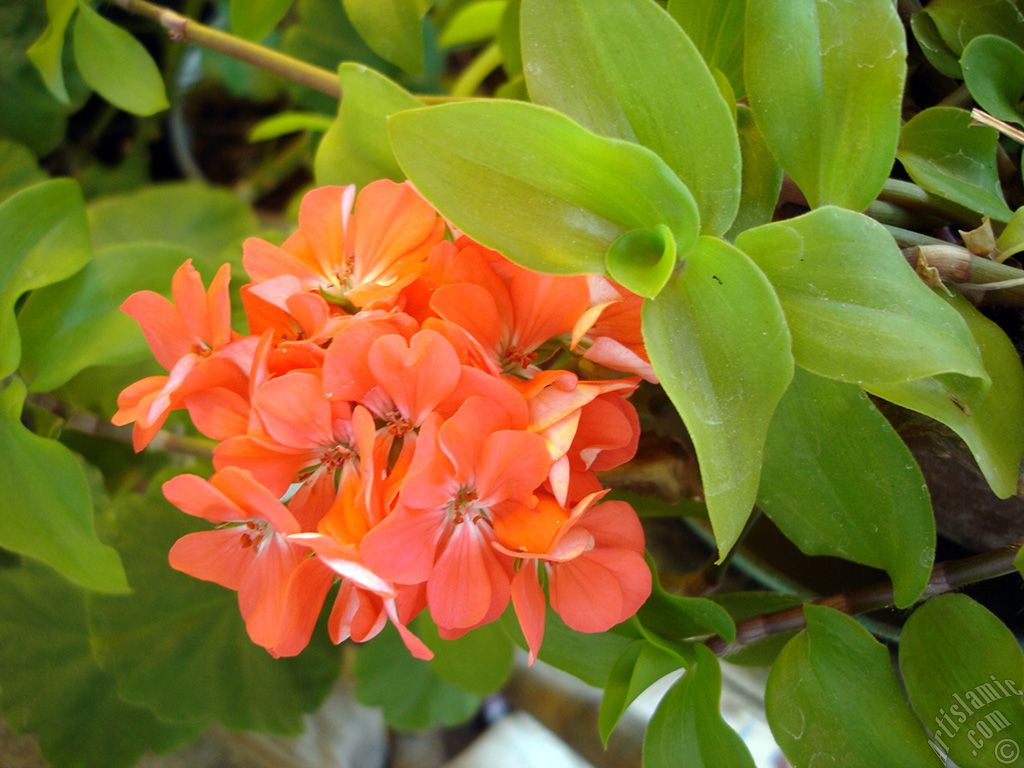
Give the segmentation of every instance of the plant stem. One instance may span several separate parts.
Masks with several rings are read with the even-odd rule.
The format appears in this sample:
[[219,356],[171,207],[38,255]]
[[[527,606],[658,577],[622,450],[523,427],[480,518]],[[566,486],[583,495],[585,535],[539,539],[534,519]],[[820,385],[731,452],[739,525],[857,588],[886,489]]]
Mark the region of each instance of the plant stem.
[[957,204],[931,194],[915,184],[901,180],[888,178],[878,199],[919,213],[938,218],[952,223],[963,229],[973,229],[981,224],[981,216],[974,212]]
[[[1024,541],[968,558],[939,563],[935,566],[920,600],[957,589],[968,584],[998,577],[1015,572],[1014,561]],[[707,642],[708,647],[718,655],[725,655],[743,645],[766,637],[805,627],[806,621],[802,606],[755,617],[736,623],[736,640],[731,644],[718,637]],[[865,613],[891,606],[894,600],[892,581],[885,581],[871,586],[815,600],[809,604],[826,606],[850,615]]]
[[921,262],[937,271],[939,277],[957,283],[962,288],[991,293],[985,297],[986,302],[1011,306],[1024,306],[1024,287],[1021,283],[1024,273],[1021,269],[973,254],[965,248],[952,244],[928,244],[906,249],[903,254],[916,270]]
[[451,96],[471,97],[483,80],[502,63],[501,52],[497,43],[491,43],[478,54],[463,71],[451,89]]
[[132,13],[153,19],[166,29],[172,40],[193,44],[220,53],[261,68],[297,83],[339,99],[341,95],[340,83],[336,74],[273,50],[212,28],[181,15],[170,9],[142,0],[106,0]]
[[[54,415],[63,421],[63,428],[132,444],[132,429],[128,427],[120,427],[97,415],[79,410],[50,394],[35,393],[28,396],[28,404]],[[164,452],[185,454],[206,458],[211,458],[215,442],[206,439],[186,436],[163,430],[158,432],[149,445],[151,449]]]

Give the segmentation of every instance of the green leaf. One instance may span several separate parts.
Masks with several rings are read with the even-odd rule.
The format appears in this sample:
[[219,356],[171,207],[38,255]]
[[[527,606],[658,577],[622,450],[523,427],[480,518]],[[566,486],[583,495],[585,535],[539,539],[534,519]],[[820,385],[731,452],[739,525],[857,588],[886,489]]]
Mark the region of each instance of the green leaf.
[[958,293],[951,297],[937,291],[964,318],[980,350],[985,369],[992,382],[990,386],[977,379],[954,374],[947,374],[895,384],[867,386],[870,392],[904,407],[920,412],[945,424],[956,432],[970,448],[993,492],[1002,499],[1016,494],[1019,467],[1024,456],[1024,370],[1014,346],[1000,327],[986,318],[966,299]]
[[698,49],[709,66],[719,69],[731,84],[737,98],[743,98],[746,94],[743,77],[743,49],[745,0],[722,0],[712,3],[701,0],[669,0],[667,9]]
[[4,246],[0,256],[0,349],[0,379],[17,369],[21,354],[21,345],[15,321],[14,308],[23,293],[61,280],[75,273],[87,263],[90,257],[89,234],[81,193],[76,183],[67,179],[44,182],[16,193],[0,206],[0,241]]
[[74,24],[73,36],[76,62],[86,82],[102,96],[117,107],[138,115],[150,115],[167,108],[168,104],[161,75],[153,59],[141,44],[129,33],[105,19],[82,1],[78,0],[79,11]]
[[1024,53],[1019,46],[1003,37],[992,35],[983,35],[973,39],[964,51],[961,62],[965,83],[972,96],[982,109],[1004,121],[1024,123],[1024,117],[1019,106],[1024,95]]
[[657,298],[643,302],[643,337],[656,374],[680,414],[692,438],[699,461],[708,511],[722,560],[745,526],[756,496],[765,439],[773,411],[792,377],[793,363],[790,337],[778,298],[762,272],[743,252],[723,241],[703,236]]
[[607,749],[608,739],[625,710],[637,697],[658,680],[680,668],[683,664],[679,657],[645,641],[639,639],[627,647],[614,665],[608,677],[599,712],[599,728],[602,741]]
[[720,714],[721,672],[717,658],[706,646],[697,645],[697,661],[665,695],[654,714],[648,727],[643,746],[643,768],[703,768],[707,766],[728,766],[732,768],[754,768],[754,761],[740,736],[727,725]]
[[667,282],[677,264],[675,243],[671,233],[665,225],[659,225],[656,229],[637,229],[623,234],[611,245],[606,255],[607,272],[613,280],[633,292],[648,298],[655,298]]
[[667,639],[680,640],[711,634],[720,636],[730,643],[735,639],[735,624],[726,610],[710,599],[699,597],[688,597],[669,594],[662,587],[653,563],[649,558],[648,563],[652,571],[652,593],[637,613],[637,617],[644,628]]
[[900,135],[900,145],[897,157],[915,183],[931,193],[1003,222],[1008,221],[1012,214],[1003,197],[996,165],[997,130],[986,126],[972,124],[970,112],[952,107],[931,107],[919,113],[904,125]]
[[978,36],[988,34],[999,35],[1024,46],[1024,17],[1013,0],[988,0],[980,3],[975,0],[931,0],[925,9],[912,16],[912,27],[919,40],[926,55],[935,67],[950,78],[964,79],[957,62],[972,39]]
[[324,133],[333,125],[333,117],[316,112],[290,111],[283,111],[275,114],[257,123],[250,132],[248,137],[250,142],[259,142],[298,132],[308,131]]
[[26,56],[35,65],[48,89],[57,99],[66,104],[70,101],[65,85],[63,65],[63,52],[66,29],[77,7],[76,0],[46,0],[46,5],[49,23],[42,34],[27,51]]
[[90,596],[88,601],[93,647],[101,666],[117,678],[118,692],[127,701],[150,708],[162,719],[180,723],[217,721],[229,728],[295,735],[303,731],[303,714],[319,707],[340,672],[340,655],[323,632],[317,632],[300,657],[276,660],[249,639],[239,612],[236,592],[170,569],[166,556],[174,541],[187,533],[210,528],[208,523],[181,513],[164,499],[155,479],[146,495],[132,494],[123,498],[112,511],[112,540],[123,556],[133,593],[122,597]]
[[418,75],[424,69],[424,48],[420,5],[418,0],[342,0],[349,20],[372,50],[385,59],[399,66],[407,72]]
[[501,19],[496,39],[499,45],[502,57],[502,67],[510,80],[523,75],[523,68],[520,37],[520,22],[521,0],[507,0],[505,11]]
[[739,209],[726,238],[732,240],[742,231],[771,222],[779,197],[784,175],[782,169],[775,160],[756,123],[750,108],[740,105],[737,109],[737,120],[742,161],[742,182]]
[[427,612],[422,612],[414,623],[415,632],[434,653],[434,657],[429,663],[434,672],[444,681],[465,691],[483,696],[492,694],[503,686],[512,672],[514,653],[513,643],[499,624],[493,622],[473,630],[454,640],[446,640],[440,637],[437,628]]
[[787,644],[773,666],[768,680],[765,703],[767,718],[776,741],[792,765],[802,768],[830,761],[845,768],[876,768],[889,765],[904,768],[933,768],[937,761],[927,745],[927,736],[903,695],[892,667],[888,650],[853,619],[830,608],[807,605],[804,610],[808,626]]
[[1008,765],[1018,765],[1024,738],[1024,702],[1020,699],[1024,685],[1024,655],[1012,632],[994,615],[965,594],[946,594],[931,599],[913,613],[902,631],[899,652],[899,664],[910,702],[931,733],[930,746],[942,758],[946,755],[961,768],[1001,768]]
[[21,418],[26,391],[23,383],[17,378],[0,391],[0,454],[5,458],[0,467],[0,496],[5,500],[0,510],[0,547],[41,561],[84,588],[108,592],[124,592],[127,588],[124,571],[116,551],[100,542],[96,536],[90,490],[83,471],[74,454],[60,443],[35,435],[22,425]]
[[16,192],[47,179],[47,175],[39,168],[36,159],[26,147],[19,143],[0,138],[0,205]]
[[626,231],[665,224],[674,236],[678,253],[686,253],[696,240],[699,225],[696,205],[688,189],[653,152],[634,144],[597,136],[552,109],[519,102],[490,100],[460,102],[402,112],[389,117],[389,131],[397,159],[419,191],[462,231],[522,265],[537,271],[564,274],[603,273],[607,248]]
[[898,138],[906,56],[905,33],[892,0],[747,0],[744,74],[749,100],[758,124],[772,152],[806,196],[812,207],[832,204],[860,211],[876,198],[890,172]]
[[734,121],[714,79],[696,47],[668,14],[648,0],[524,0],[521,18],[524,71],[532,100],[559,110],[597,134],[641,144],[658,154],[689,188],[698,204],[702,234],[719,235],[728,230],[738,208],[740,181],[740,153]]
[[1011,256],[1024,250],[1024,206],[1017,209],[996,241],[996,248],[988,255],[995,261],[1002,262]]
[[388,178],[398,182],[404,180],[405,176],[392,151],[387,132],[387,117],[399,111],[422,107],[422,103],[400,86],[376,71],[360,64],[343,63],[338,70],[344,96],[339,105],[337,116],[318,147],[314,165],[317,185],[356,183],[360,188],[377,179]]
[[117,365],[151,358],[149,348],[136,322],[119,310],[120,303],[134,291],[149,290],[169,296],[172,276],[176,269],[195,254],[179,246],[155,243],[141,243],[124,246],[113,246],[102,251],[83,269],[66,281],[32,292],[18,316],[25,349],[20,370],[32,391],[50,391],[59,387],[85,368],[98,365]]
[[440,47],[447,48],[484,42],[495,37],[508,4],[506,0],[479,0],[463,6],[456,11],[445,25],[440,35],[439,42]]
[[832,555],[886,570],[893,580],[896,607],[905,608],[918,600],[930,577],[935,545],[935,523],[923,476],[906,445],[858,387],[819,377],[798,368],[788,391],[779,404],[768,433],[758,504],[787,537],[808,555]]
[[114,245],[143,242],[161,242],[179,245],[199,254],[208,254],[211,259],[219,259],[227,251],[231,251],[236,262],[240,262],[240,245],[245,238],[259,232],[259,223],[251,208],[237,195],[228,190],[193,182],[179,182],[151,186],[127,195],[108,197],[91,204],[88,209],[94,248],[98,250]]
[[91,652],[84,596],[62,578],[41,567],[26,562],[18,568],[0,571],[0,700],[6,721],[15,731],[35,734],[46,761],[64,768],[131,768],[146,751],[164,752],[199,734],[197,729],[160,722],[149,710],[128,704],[117,696],[114,678],[99,668]]
[[360,702],[368,706],[381,707],[387,724],[398,729],[427,729],[441,724],[453,725],[467,721],[478,709],[482,700],[481,696],[461,689],[443,680],[428,662],[413,658],[392,625],[388,624],[375,638],[359,646],[355,661],[356,695]]
[[233,33],[245,39],[258,42],[264,39],[277,25],[291,6],[294,0],[230,0],[230,26]]
[[906,262],[892,237],[881,225],[860,214],[828,206],[790,220],[768,224],[739,234],[736,244],[762,268],[777,292],[793,337],[793,351],[798,365],[820,375],[848,382],[888,383],[952,372],[983,379],[987,377],[975,342],[962,318],[927,288]]
[[[600,633],[582,633],[569,628],[549,606],[546,611],[544,638],[538,658],[546,663],[570,674],[595,687],[604,687],[612,668],[627,647],[642,636],[630,622],[620,624],[608,631]],[[506,611],[501,618],[506,631],[520,648],[526,649],[527,645],[513,611]]]

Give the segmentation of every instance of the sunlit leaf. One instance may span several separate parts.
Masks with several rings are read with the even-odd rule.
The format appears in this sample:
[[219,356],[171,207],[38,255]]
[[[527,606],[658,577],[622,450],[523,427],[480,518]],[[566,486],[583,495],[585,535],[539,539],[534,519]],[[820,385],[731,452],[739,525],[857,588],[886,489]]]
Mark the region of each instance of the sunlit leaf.
[[84,588],[109,592],[124,592],[127,588],[125,574],[116,551],[100,542],[95,533],[92,503],[88,484],[81,466],[72,452],[60,443],[34,434],[22,424],[21,417],[26,391],[23,383],[16,378],[0,391],[0,453],[5,459],[0,465],[0,497],[4,500],[0,508],[0,547],[41,561]]
[[641,144],[658,154],[692,192],[700,212],[702,234],[721,235],[734,219],[739,199],[740,151],[730,110],[699,51],[669,15],[649,0],[523,0],[521,23],[524,69],[531,100],[557,109],[598,134]]
[[90,258],[89,231],[80,189],[72,180],[60,179],[41,183],[18,192],[0,206],[0,242],[4,243],[0,255],[0,350],[0,378],[7,376],[17,367],[22,352],[14,314],[15,304],[25,292],[62,280],[80,270]]
[[1002,768],[1008,765],[1018,765],[1024,742],[1024,702],[1020,699],[1024,685],[1024,655],[1012,632],[991,612],[964,594],[945,594],[931,599],[912,614],[902,631],[899,652],[899,667],[912,705],[931,733],[929,744],[940,758],[947,756],[962,768]]
[[39,71],[47,87],[56,98],[65,103],[70,101],[64,81],[63,54],[66,29],[77,7],[77,0],[46,0],[46,5],[49,23],[43,33],[25,53]]
[[228,728],[296,735],[303,729],[303,714],[312,711],[323,701],[340,671],[340,654],[322,631],[317,633],[299,658],[275,659],[249,639],[239,611],[236,592],[171,569],[166,554],[177,539],[186,533],[209,528],[209,523],[181,513],[164,499],[155,480],[146,495],[132,494],[121,499],[113,511],[112,538],[123,558],[133,592],[125,597],[89,596],[88,605],[94,650],[102,667],[116,677],[119,694],[127,701],[150,708],[162,718],[173,722],[219,722]]
[[832,555],[886,570],[893,581],[896,606],[907,607],[918,599],[930,576],[935,544],[935,523],[924,479],[908,448],[859,387],[822,378],[798,368],[774,415],[768,435],[758,504],[787,537],[809,555]]
[[756,496],[765,439],[772,414],[792,376],[793,366],[790,337],[779,301],[767,279],[750,258],[724,241],[703,236],[656,299],[645,301],[643,311],[643,335],[655,372],[680,414],[692,438],[700,464],[706,501],[721,559],[731,549],[748,518]]
[[728,78],[737,98],[743,98],[746,94],[743,77],[743,49],[745,0],[723,0],[711,3],[704,0],[669,0],[667,9],[695,44],[709,66],[717,68]]
[[461,689],[443,680],[429,662],[413,658],[392,625],[387,625],[382,632],[370,641],[359,646],[355,661],[356,695],[360,702],[368,706],[381,707],[386,722],[394,728],[407,729],[424,729],[443,724],[452,725],[468,720],[480,706],[481,696]]
[[161,75],[153,59],[139,41],[125,30],[108,21],[81,0],[78,0],[78,13],[75,19],[73,32],[75,60],[87,83],[115,106],[138,115],[150,115],[167,108],[168,104]]
[[733,768],[754,768],[754,761],[742,738],[725,723],[720,713],[720,703],[722,679],[718,660],[706,646],[697,645],[697,661],[665,695],[652,718],[644,740],[643,755],[643,768],[703,768],[707,766],[729,766]]
[[606,265],[609,276],[616,282],[631,291],[645,297],[654,298],[664,286],[677,264],[675,243],[671,233],[665,225],[659,225],[656,229],[639,229],[628,232],[618,238],[610,247],[606,256]]
[[667,225],[675,240],[678,254],[685,253],[696,240],[699,224],[694,198],[663,161],[645,147],[595,135],[554,110],[518,102],[489,100],[459,102],[402,112],[389,117],[389,130],[396,157],[419,191],[462,231],[527,268],[554,273],[604,273],[606,250],[620,236],[629,230]]
[[965,82],[972,96],[982,109],[1002,120],[1021,123],[1024,119],[1019,105],[1024,94],[1024,53],[1019,46],[1003,37],[994,35],[983,35],[973,39],[964,51],[961,62]]
[[996,165],[997,130],[973,123],[969,112],[951,107],[931,107],[916,115],[903,126],[897,156],[914,182],[932,194],[957,203],[999,221],[1008,221],[1012,214],[1004,200]]
[[405,176],[392,151],[387,132],[387,119],[390,115],[403,110],[422,107],[422,103],[400,86],[374,70],[360,64],[344,63],[338,69],[344,96],[339,105],[337,116],[318,147],[314,165],[317,185],[356,183],[360,187],[382,178],[403,181]]
[[769,676],[765,699],[766,714],[776,741],[795,768],[809,768],[822,760],[849,768],[876,768],[885,764],[904,768],[929,768],[937,763],[927,744],[927,736],[904,697],[893,670],[888,650],[850,617],[829,608],[808,605],[804,609],[808,626],[788,643],[776,661]]
[[953,372],[983,379],[987,377],[975,342],[962,318],[927,288],[906,262],[892,237],[882,226],[861,214],[828,206],[793,219],[769,224],[739,234],[736,244],[762,268],[777,292],[793,337],[793,351],[798,365],[820,375],[848,382],[888,383]]
[[523,71],[520,37],[520,22],[521,0],[507,0],[505,10],[501,20],[496,38],[502,55],[502,67],[510,79],[517,77],[522,77]]
[[439,45],[443,48],[458,46],[482,42],[495,37],[507,6],[507,0],[478,0],[460,7],[445,25],[440,34]]
[[1014,255],[1024,250],[1024,206],[1017,209],[996,241],[996,246],[989,256],[994,260],[1001,262]]
[[1024,373],[1019,356],[1013,344],[999,326],[986,318],[960,293],[950,297],[938,292],[964,318],[980,350],[985,369],[992,382],[988,387],[983,381],[955,374],[947,374],[890,385],[868,385],[870,392],[907,408],[921,412],[949,426],[967,443],[994,493],[1004,499],[1017,492],[1018,469],[1024,456]]
[[770,222],[779,198],[784,175],[759,130],[749,107],[740,105],[737,109],[737,120],[742,162],[742,185],[738,212],[726,238],[732,240],[742,231]]
[[408,72],[419,75],[424,69],[424,51],[420,3],[416,0],[342,0],[346,12],[352,24],[374,52]]
[[877,196],[890,172],[898,138],[906,56],[905,33],[892,0],[747,0],[744,74],[748,95],[757,123],[779,163],[803,191],[812,207],[830,204],[861,211]]
[[27,562],[18,568],[0,571],[0,701],[6,721],[15,731],[35,734],[44,757],[55,766],[82,768],[130,768],[148,750],[163,752],[199,734],[197,729],[162,722],[146,709],[125,703],[117,695],[114,678],[99,668],[92,655],[83,595],[57,574]]
[[231,29],[233,33],[245,39],[258,42],[262,40],[274,29],[291,6],[294,0],[230,0],[230,19]]

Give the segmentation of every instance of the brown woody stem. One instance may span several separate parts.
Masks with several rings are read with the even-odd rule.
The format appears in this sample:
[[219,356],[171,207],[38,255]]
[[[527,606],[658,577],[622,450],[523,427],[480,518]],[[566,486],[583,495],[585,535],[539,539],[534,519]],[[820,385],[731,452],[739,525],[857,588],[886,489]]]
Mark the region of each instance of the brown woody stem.
[[[1023,543],[1019,543],[963,559],[943,562],[936,565],[920,600],[950,591],[971,583],[999,577],[1015,571],[1014,561]],[[718,655],[725,655],[750,642],[781,633],[804,628],[806,624],[803,606],[749,618],[736,624],[736,640],[731,644],[718,637],[707,641],[708,647]],[[851,616],[893,606],[894,593],[891,581],[884,582],[812,601],[808,604],[827,606]]]

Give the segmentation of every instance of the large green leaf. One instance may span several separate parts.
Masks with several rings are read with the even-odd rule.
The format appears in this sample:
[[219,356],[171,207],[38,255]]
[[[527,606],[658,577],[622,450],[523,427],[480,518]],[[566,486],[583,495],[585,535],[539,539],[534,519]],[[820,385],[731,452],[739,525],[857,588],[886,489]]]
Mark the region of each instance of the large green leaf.
[[374,52],[408,72],[418,74],[424,70],[424,49],[421,16],[421,3],[417,0],[342,0],[346,12],[352,24]]
[[233,33],[246,39],[259,42],[269,34],[278,24],[295,0],[230,0],[230,19],[231,29]]
[[415,622],[414,630],[435,655],[429,662],[433,670],[443,680],[465,691],[485,696],[493,693],[502,687],[512,672],[514,645],[504,630],[496,621],[477,628],[454,640],[445,640],[439,636],[438,630],[427,612],[422,612]]
[[789,389],[779,404],[768,434],[758,503],[783,533],[807,554],[837,556],[886,570],[893,581],[897,607],[907,607],[917,600],[929,580],[935,544],[935,522],[922,475],[906,445],[858,387],[822,378],[798,368]]
[[387,119],[390,115],[403,110],[421,107],[422,103],[396,83],[372,69],[358,63],[343,63],[338,70],[343,93],[337,116],[319,144],[314,163],[317,185],[342,184],[357,184],[360,188],[382,177],[401,182],[405,177],[393,154],[387,132]]
[[643,768],[703,768],[707,767],[754,768],[753,758],[740,736],[727,725],[720,714],[721,672],[717,658],[706,646],[697,645],[697,661],[665,695],[652,718],[645,737],[643,751]]
[[613,667],[606,683],[599,714],[599,731],[605,746],[611,733],[628,706],[641,694],[655,682],[683,666],[683,662],[678,656],[644,640],[637,640],[626,648]]
[[746,94],[743,76],[743,52],[745,0],[721,0],[711,3],[701,0],[669,0],[667,9],[687,34],[701,53],[708,65],[721,71],[729,81],[737,98],[743,98]]
[[524,71],[532,101],[558,109],[595,133],[644,145],[657,153],[691,190],[699,208],[702,234],[719,235],[727,230],[737,211],[740,186],[740,151],[731,112],[700,53],[676,22],[651,0],[523,0],[521,22]]
[[708,598],[676,595],[668,593],[661,584],[653,560],[647,559],[652,571],[652,593],[637,614],[637,618],[645,629],[668,639],[679,640],[710,634],[719,635],[731,643],[735,638],[735,624],[726,610]]
[[76,0],[46,0],[46,6],[49,23],[43,33],[26,52],[29,59],[35,65],[51,93],[62,102],[69,103],[69,98],[64,80],[63,55],[66,29],[77,7]]
[[21,417],[26,391],[23,383],[15,378],[0,394],[0,455],[4,458],[0,468],[0,547],[40,560],[84,588],[110,592],[124,592],[127,588],[124,571],[116,551],[100,542],[96,537],[89,486],[82,468],[74,454],[60,443],[35,435],[22,425]]
[[19,143],[0,138],[0,204],[5,201],[16,192],[47,179],[47,175],[39,168],[36,159],[26,147]]
[[441,724],[452,725],[466,721],[478,710],[482,696],[461,689],[442,679],[429,662],[414,658],[403,643],[396,630],[389,624],[380,634],[358,648],[354,668],[357,684],[355,693],[359,701],[368,706],[381,707],[386,722],[394,728],[407,729],[427,729]]
[[976,0],[930,0],[924,9],[912,17],[912,27],[929,61],[944,74],[955,79],[964,79],[958,62],[971,40],[978,36],[988,34],[999,35],[1024,46],[1024,16],[1018,8],[1015,0],[987,0],[983,3]]
[[134,291],[147,290],[169,295],[172,274],[187,259],[196,258],[192,252],[179,246],[156,243],[140,243],[111,247],[99,252],[89,264],[69,279],[33,292],[20,311],[18,319],[25,348],[20,370],[32,391],[49,391],[59,387],[88,366],[121,364],[149,358],[149,348],[135,321],[119,310],[120,303]]
[[72,180],[63,179],[44,182],[16,193],[0,206],[0,340],[0,379],[16,370],[21,354],[21,345],[15,322],[14,307],[23,293],[61,280],[80,270],[90,258],[89,231],[80,189]]
[[897,156],[914,182],[930,193],[959,204],[999,221],[1008,221],[1012,214],[1004,199],[996,165],[997,130],[973,123],[969,112],[951,107],[932,107],[917,114],[903,126]]
[[198,734],[196,729],[161,722],[149,710],[126,703],[117,696],[113,677],[99,668],[92,655],[83,595],[57,574],[26,562],[19,568],[0,571],[0,701],[6,721],[15,731],[36,734],[42,753],[50,763],[61,768],[129,768],[148,750],[163,752]]
[[942,760],[946,755],[961,768],[1002,768],[1008,765],[1020,765],[1021,750],[1024,746],[1024,703],[1020,697],[1024,686],[1024,655],[1012,633],[997,617],[966,595],[948,594],[933,598],[915,611],[903,629],[899,651],[899,664],[909,698],[918,715],[932,734],[929,743]]
[[75,19],[73,32],[75,59],[85,81],[102,96],[117,107],[139,115],[150,115],[167,108],[168,104],[161,75],[153,59],[139,41],[126,31],[102,17],[82,0],[78,0],[79,11]]
[[607,248],[620,236],[630,230],[667,225],[676,241],[677,253],[685,254],[696,240],[699,224],[694,197],[662,160],[645,147],[595,135],[554,110],[520,102],[489,100],[455,103],[401,112],[388,119],[391,141],[400,164],[421,193],[466,234],[528,268],[551,273],[603,273]]
[[765,707],[774,738],[795,768],[811,768],[824,763],[850,768],[877,768],[882,765],[904,768],[934,768],[936,759],[927,745],[927,736],[903,695],[892,666],[888,650],[853,619],[828,607],[804,606],[807,626],[787,644],[773,666],[767,684]]
[[819,375],[850,382],[888,383],[953,372],[984,379],[986,374],[975,342],[962,318],[927,288],[903,257],[891,235],[880,225],[863,215],[828,206],[793,219],[765,225],[739,234],[736,244],[762,268],[779,296],[793,339],[793,351],[798,364]]
[[1024,93],[1024,53],[1019,46],[1003,37],[995,35],[983,35],[973,39],[964,51],[961,63],[966,84],[972,96],[984,110],[1005,121],[1023,123],[1024,117],[1019,107]]
[[303,730],[303,713],[313,711],[323,700],[340,672],[340,655],[323,632],[317,632],[300,657],[276,660],[250,640],[239,612],[236,592],[170,569],[166,555],[176,539],[195,530],[208,529],[210,524],[179,512],[162,497],[159,483],[154,480],[147,495],[126,495],[112,511],[112,539],[123,556],[133,592],[124,597],[90,596],[88,605],[94,650],[102,667],[117,678],[118,692],[125,700],[151,708],[161,719],[184,723],[215,720],[232,729],[255,730],[294,735]]
[[965,320],[980,350],[985,369],[992,382],[990,386],[978,379],[955,374],[947,374],[895,384],[867,386],[870,392],[902,406],[925,414],[945,424],[958,433],[971,450],[994,493],[1003,499],[1016,494],[1019,467],[1024,456],[1024,370],[1015,347],[1000,327],[986,318],[966,299],[958,293],[951,297],[939,293]]
[[224,252],[230,250],[237,261],[241,260],[241,243],[247,237],[258,233],[259,223],[251,208],[237,195],[230,191],[192,182],[179,182],[152,186],[130,194],[105,198],[91,204],[88,209],[94,246],[98,251],[108,246],[142,242],[162,242],[180,245],[198,254],[207,254],[211,258],[220,258]]
[[744,74],[750,103],[763,136],[782,166],[802,190],[813,207],[830,204],[862,211],[877,196],[890,172],[898,138],[905,67],[905,33],[892,0],[747,0]]
[[730,550],[743,528],[756,497],[764,444],[773,411],[793,376],[793,360],[790,337],[779,301],[765,276],[743,252],[721,240],[702,236],[658,298],[643,303],[643,332],[645,343],[657,376],[679,412],[693,440],[698,457],[708,510],[721,558]]

